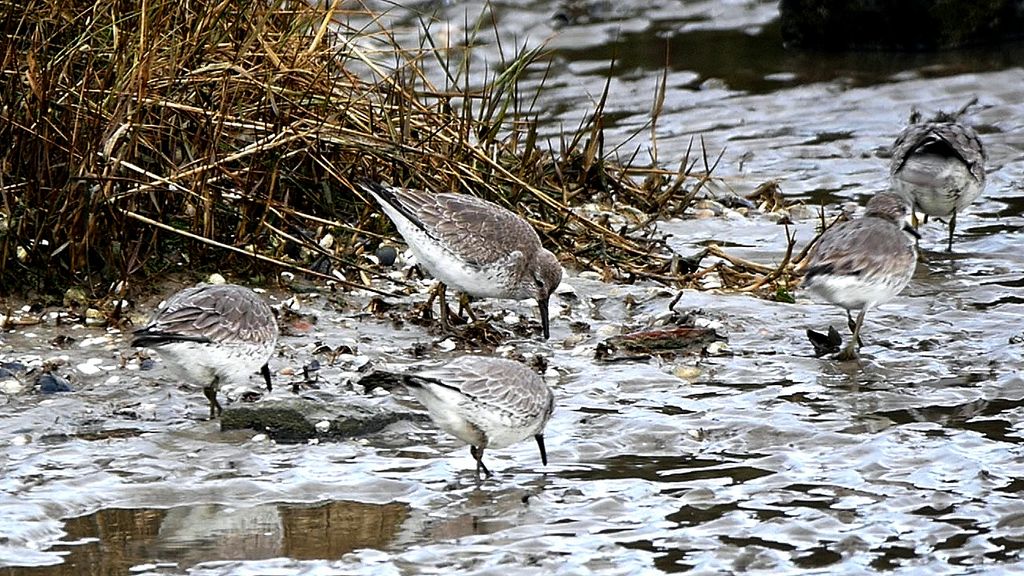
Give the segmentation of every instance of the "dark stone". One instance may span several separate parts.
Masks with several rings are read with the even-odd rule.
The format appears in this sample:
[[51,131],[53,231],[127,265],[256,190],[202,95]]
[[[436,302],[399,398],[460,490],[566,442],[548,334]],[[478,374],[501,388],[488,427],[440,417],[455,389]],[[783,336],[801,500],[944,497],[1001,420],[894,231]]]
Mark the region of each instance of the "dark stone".
[[[322,405],[300,400],[291,400],[283,403],[266,403],[253,407],[234,407],[226,409],[220,417],[222,431],[241,429],[250,429],[265,433],[273,440],[280,443],[303,443],[315,438],[321,441],[336,441],[373,434],[398,421],[424,421],[429,419],[426,414],[393,412],[375,408],[365,408],[357,406],[347,406],[339,410],[345,414],[328,414]],[[329,429],[323,432],[317,430],[315,424],[325,420],[331,423]]]
[[37,384],[40,393],[46,394],[72,392],[73,390],[69,382],[64,378],[57,374],[51,373],[45,373],[40,375],[37,380]]
[[931,50],[981,44],[990,44],[1024,37],[1024,0],[780,0],[779,6],[783,39],[787,46],[829,50],[867,49]]
[[287,408],[265,407],[249,408],[245,407],[227,409],[220,415],[221,431],[240,429],[251,429],[265,433],[273,440],[283,443],[295,443],[304,442],[316,436],[314,424],[306,420],[304,416],[297,410]]
[[376,250],[376,255],[381,266],[386,267],[390,267],[394,266],[398,254],[395,247],[388,245],[382,245]]
[[6,362],[0,363],[0,367],[13,373],[18,373],[26,371],[26,366],[22,363],[15,361],[10,362]]

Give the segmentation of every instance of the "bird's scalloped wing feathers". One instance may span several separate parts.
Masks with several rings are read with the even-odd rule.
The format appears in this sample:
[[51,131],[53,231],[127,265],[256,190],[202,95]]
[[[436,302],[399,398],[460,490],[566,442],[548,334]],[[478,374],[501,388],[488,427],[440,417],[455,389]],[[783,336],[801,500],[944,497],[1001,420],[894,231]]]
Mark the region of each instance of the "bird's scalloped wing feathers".
[[869,271],[888,270],[893,264],[893,256],[886,251],[886,247],[907,245],[903,232],[891,225],[881,229],[870,225],[876,218],[862,218],[843,223],[830,230],[819,242],[812,253],[806,271],[807,279],[822,273],[840,276],[861,276]]
[[[509,258],[521,261],[529,261],[540,247],[539,237],[530,225],[514,213],[504,208],[473,196],[458,194],[434,194],[422,191],[403,189],[395,194],[419,221],[428,225],[423,227],[425,231],[444,243],[455,254],[473,266],[487,266],[505,262]],[[512,242],[518,247],[517,254],[510,254],[508,247]]]
[[902,168],[908,158],[917,150],[930,147],[936,148],[945,155],[958,157],[965,164],[976,179],[983,180],[985,176],[984,167],[986,154],[980,139],[975,131],[959,123],[925,123],[910,125],[901,132],[893,146],[891,173],[894,174]]
[[239,290],[228,290],[215,286],[202,286],[178,292],[157,314],[145,328],[151,331],[166,334],[179,334],[187,338],[204,337],[216,342],[262,342],[276,337],[276,323],[268,306],[256,296]]
[[499,363],[463,362],[460,390],[462,394],[481,404],[517,417],[524,415],[541,413],[552,401],[551,391],[539,380],[539,376],[524,366],[503,362]]

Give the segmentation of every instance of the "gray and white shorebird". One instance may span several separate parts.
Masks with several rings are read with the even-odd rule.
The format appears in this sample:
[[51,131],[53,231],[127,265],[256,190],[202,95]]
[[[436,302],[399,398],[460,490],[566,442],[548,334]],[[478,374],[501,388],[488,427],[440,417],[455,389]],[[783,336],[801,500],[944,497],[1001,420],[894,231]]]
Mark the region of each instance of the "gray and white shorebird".
[[201,284],[174,293],[142,328],[133,331],[133,346],[154,348],[176,376],[190,382],[201,384],[210,406],[210,419],[220,415],[222,408],[216,397],[220,385],[227,382],[244,384],[257,370],[264,377],[268,391],[273,390],[268,361],[274,351],[279,333],[276,319],[270,307],[250,289],[232,284]]
[[[912,239],[904,231],[917,238],[917,233],[906,220],[910,213],[909,203],[902,197],[890,192],[882,192],[871,198],[862,217],[839,224],[826,231],[820,238],[810,254],[803,282],[806,288],[826,300],[845,309],[851,324],[852,338],[847,346],[836,357],[841,360],[852,360],[858,357],[859,336],[866,312],[877,305],[889,301],[904,289],[913,275],[917,260],[917,252]],[[850,310],[860,309],[855,323],[850,317]]]
[[374,373],[360,380],[367,391],[378,386],[387,387],[399,382],[405,385],[427,409],[432,420],[444,431],[469,444],[471,454],[477,464],[475,473],[490,477],[491,473],[483,463],[484,450],[504,448],[532,436],[537,443],[543,465],[548,464],[543,435],[544,429],[554,410],[554,394],[538,374],[522,363],[505,359],[467,355],[437,367],[424,369],[412,374]]
[[948,236],[947,251],[951,251],[957,215],[973,203],[982,193],[986,180],[985,165],[986,156],[982,143],[975,130],[958,122],[945,120],[910,124],[898,136],[893,145],[890,169],[891,189],[912,203],[914,209],[930,216],[948,219]]
[[561,281],[562,267],[553,253],[542,247],[538,234],[526,221],[513,212],[495,204],[469,195],[430,192],[382,185],[374,182],[361,182],[360,187],[374,197],[395,226],[419,261],[441,284],[438,289],[441,296],[441,321],[443,326],[448,327],[448,310],[444,297],[445,284],[475,298],[537,299],[544,338],[549,338],[549,298]]

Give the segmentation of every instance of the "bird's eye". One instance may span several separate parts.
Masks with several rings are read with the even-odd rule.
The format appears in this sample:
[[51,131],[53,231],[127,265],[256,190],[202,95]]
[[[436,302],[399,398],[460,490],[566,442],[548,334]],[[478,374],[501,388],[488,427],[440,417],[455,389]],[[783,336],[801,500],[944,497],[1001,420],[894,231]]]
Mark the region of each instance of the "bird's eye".
[[543,280],[539,278],[535,278],[535,286],[538,288],[543,288],[544,284]]

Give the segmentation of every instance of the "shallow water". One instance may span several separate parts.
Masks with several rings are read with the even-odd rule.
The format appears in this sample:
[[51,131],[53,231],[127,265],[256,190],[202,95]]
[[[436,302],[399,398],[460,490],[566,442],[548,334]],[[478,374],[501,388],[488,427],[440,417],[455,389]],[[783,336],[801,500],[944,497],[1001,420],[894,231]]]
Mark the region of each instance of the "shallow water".
[[[374,573],[635,574],[686,571],[973,573],[1020,569],[1024,534],[1024,374],[1024,268],[1021,254],[1024,200],[1024,73],[1020,46],[929,55],[881,54],[842,56],[790,53],[778,47],[773,2],[734,2],[592,3],[589,21],[554,29],[550,3],[495,3],[502,37],[538,41],[550,36],[552,70],[539,116],[547,135],[576,124],[602,90],[609,56],[618,56],[609,103],[608,146],[648,159],[650,99],[669,52],[669,92],[657,130],[659,159],[672,165],[693,137],[703,137],[709,150],[725,149],[715,194],[747,193],[766,180],[779,179],[785,195],[837,212],[841,202],[861,203],[886,183],[887,149],[915,104],[927,114],[980,98],[966,119],[980,130],[989,154],[986,194],[959,218],[954,254],[941,252],[946,227],[933,221],[922,228],[925,259],[902,296],[868,315],[860,366],[814,358],[804,329],[846,328],[842,311],[800,296],[792,306],[738,295],[687,291],[674,307],[713,324],[728,336],[728,349],[706,358],[684,357],[600,364],[592,360],[598,340],[665,319],[676,292],[652,285],[612,286],[571,274],[565,280],[577,293],[553,298],[552,341],[512,341],[506,349],[547,356],[558,408],[546,432],[550,466],[543,467],[531,442],[487,453],[495,479],[477,485],[468,450],[426,423],[403,422],[369,438],[336,444],[282,445],[250,432],[220,432],[198,390],[178,387],[160,366],[144,372],[120,333],[76,326],[26,326],[0,336],[0,361],[35,365],[61,356],[74,393],[44,395],[5,379],[0,406],[0,574],[329,574]],[[426,362],[452,355],[442,338],[416,325],[375,318],[362,310],[370,295],[303,295],[298,306],[318,319],[312,326],[294,323],[271,364],[278,381],[271,398],[291,398],[289,383],[314,356],[321,360],[320,388],[304,390],[302,396],[324,406],[367,403],[416,410],[406,395],[366,397],[348,383],[364,360],[398,366],[414,362],[413,348],[426,344]],[[785,232],[770,217],[754,213],[662,223],[673,248],[686,256],[712,240],[753,261],[776,263],[785,251]],[[534,322],[537,312],[526,303],[487,302],[481,308],[503,319],[505,309]],[[455,38],[464,12],[479,13],[478,4],[421,5],[452,19]],[[313,352],[316,341],[357,350],[332,364]],[[793,226],[801,244],[813,236],[813,217]],[[590,330],[574,335],[568,320],[585,321]],[[416,21],[397,8],[393,15],[412,30]],[[62,333],[75,338],[63,349],[50,343]]]

